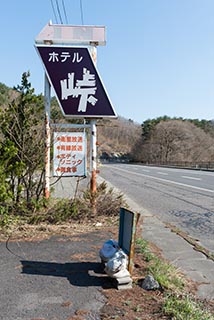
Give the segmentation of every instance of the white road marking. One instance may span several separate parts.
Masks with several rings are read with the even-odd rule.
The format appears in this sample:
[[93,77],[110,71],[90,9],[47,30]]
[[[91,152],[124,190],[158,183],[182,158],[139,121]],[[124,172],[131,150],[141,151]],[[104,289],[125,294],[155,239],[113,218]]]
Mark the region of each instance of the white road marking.
[[204,191],[212,193],[214,193],[214,190],[204,188],[193,186],[186,184],[180,183],[173,181],[165,179],[160,178],[147,175],[139,173],[137,173],[122,169],[116,166],[112,166],[114,167],[118,170],[125,172],[129,174],[137,175],[138,176],[142,176],[156,180],[166,182],[173,184],[182,186],[192,188],[198,190]]
[[196,180],[203,180],[200,178],[192,177],[188,176],[182,176],[182,178]]
[[168,175],[168,173],[162,172],[157,172],[158,174],[163,175]]

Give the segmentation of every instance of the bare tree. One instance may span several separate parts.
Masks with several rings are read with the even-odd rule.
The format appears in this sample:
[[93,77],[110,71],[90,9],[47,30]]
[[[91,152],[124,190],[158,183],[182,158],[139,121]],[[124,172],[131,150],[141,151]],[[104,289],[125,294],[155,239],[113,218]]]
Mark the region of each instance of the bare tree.
[[149,135],[148,139],[141,139],[133,152],[136,152],[138,159],[141,158],[141,161],[151,163],[158,163],[179,162],[183,161],[190,162],[194,162],[213,161],[214,157],[214,140],[211,135],[189,121],[183,120],[167,120],[165,121],[161,121],[154,126]]

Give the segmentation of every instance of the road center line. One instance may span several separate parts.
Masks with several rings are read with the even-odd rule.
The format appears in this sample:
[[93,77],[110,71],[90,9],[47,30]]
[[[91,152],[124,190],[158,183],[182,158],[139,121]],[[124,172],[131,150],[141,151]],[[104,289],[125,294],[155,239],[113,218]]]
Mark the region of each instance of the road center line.
[[182,178],[196,180],[203,180],[200,178],[192,177],[188,176],[182,176]]
[[162,172],[157,172],[158,174],[163,175],[168,175],[168,173]]
[[137,175],[138,176],[142,176],[148,178],[149,178],[160,181],[167,182],[173,184],[182,186],[194,189],[208,192],[213,193],[214,193],[214,190],[204,188],[193,186],[186,184],[181,183],[169,180],[161,178],[155,177],[148,175],[145,174],[132,172],[124,169],[122,169],[116,166],[111,166],[117,169],[115,170],[119,170],[125,172],[129,174]]

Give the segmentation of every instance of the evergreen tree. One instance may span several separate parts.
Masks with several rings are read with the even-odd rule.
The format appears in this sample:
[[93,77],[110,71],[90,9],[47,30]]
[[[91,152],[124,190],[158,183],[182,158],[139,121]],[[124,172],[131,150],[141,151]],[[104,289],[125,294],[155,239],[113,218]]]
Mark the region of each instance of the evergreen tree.
[[0,163],[0,167],[4,169],[7,192],[11,195],[13,205],[17,206],[24,201],[28,207],[31,207],[34,201],[39,199],[42,193],[43,185],[44,149],[43,121],[43,99],[42,95],[36,96],[29,80],[30,72],[25,72],[22,76],[21,84],[14,88],[17,93],[15,98],[8,106],[1,110],[0,116],[1,134]]

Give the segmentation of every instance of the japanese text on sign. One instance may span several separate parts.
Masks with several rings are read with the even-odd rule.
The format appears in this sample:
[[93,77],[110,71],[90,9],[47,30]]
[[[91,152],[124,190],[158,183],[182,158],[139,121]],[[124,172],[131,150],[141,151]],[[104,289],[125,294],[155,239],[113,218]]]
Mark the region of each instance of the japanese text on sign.
[[82,61],[83,57],[81,55],[80,57],[78,52],[74,52],[71,56],[69,52],[61,52],[61,54],[55,52],[49,53],[49,62],[64,62],[68,59],[73,63],[78,62],[76,63],[80,63]]
[[85,144],[86,146],[85,134],[81,132],[73,132],[61,133],[63,132],[57,133],[55,131],[54,136],[54,176],[86,176],[86,149]]
[[[89,103],[94,107],[98,99],[93,96],[96,92],[97,88],[96,85],[95,74],[90,74],[90,71],[83,67],[83,72],[82,79],[76,80],[75,84],[75,73],[73,72],[67,74],[68,78],[60,80],[61,90],[61,99],[67,101],[68,97],[75,98],[80,97],[78,109],[77,112],[86,112],[87,107],[87,103]],[[59,62],[64,63],[69,59],[72,63],[79,63],[82,61],[83,57],[79,55],[79,52],[74,52],[72,55],[68,52],[61,52],[60,54],[53,51],[53,52],[49,53],[49,58],[48,62],[52,62],[55,63]]]
[[50,46],[36,45],[38,52],[42,60],[49,83],[50,83],[55,91],[58,102],[64,116],[71,116],[83,118],[108,117],[116,117],[116,114],[110,101],[94,63],[93,57],[95,57],[95,52],[91,48],[68,46]]
[[80,95],[80,99],[78,108],[78,112],[83,111],[81,112],[86,112],[87,102],[94,106],[96,104],[97,100],[93,95],[95,94],[97,88],[95,87],[96,83],[94,74],[90,74],[90,71],[85,68],[83,70],[83,79],[81,80],[77,80],[76,82],[76,86],[74,86],[74,78],[75,74],[73,73],[68,73],[68,79],[65,79],[60,81],[61,87],[61,100],[66,99],[70,96],[76,98]]
[[[77,112],[86,112],[87,105],[88,101],[94,107],[98,99],[93,96],[96,92],[97,88],[96,85],[95,74],[90,74],[90,71],[83,67],[83,72],[82,79],[76,80],[75,84],[75,72],[68,73],[68,78],[60,80],[61,90],[61,99],[63,100],[69,97],[76,98],[80,97],[78,109]],[[69,59],[72,63],[79,63],[82,61],[83,57],[79,55],[79,52],[74,52],[72,55],[68,52],[61,52],[60,54],[53,51],[53,52],[49,53],[49,58],[48,62],[64,62]]]

